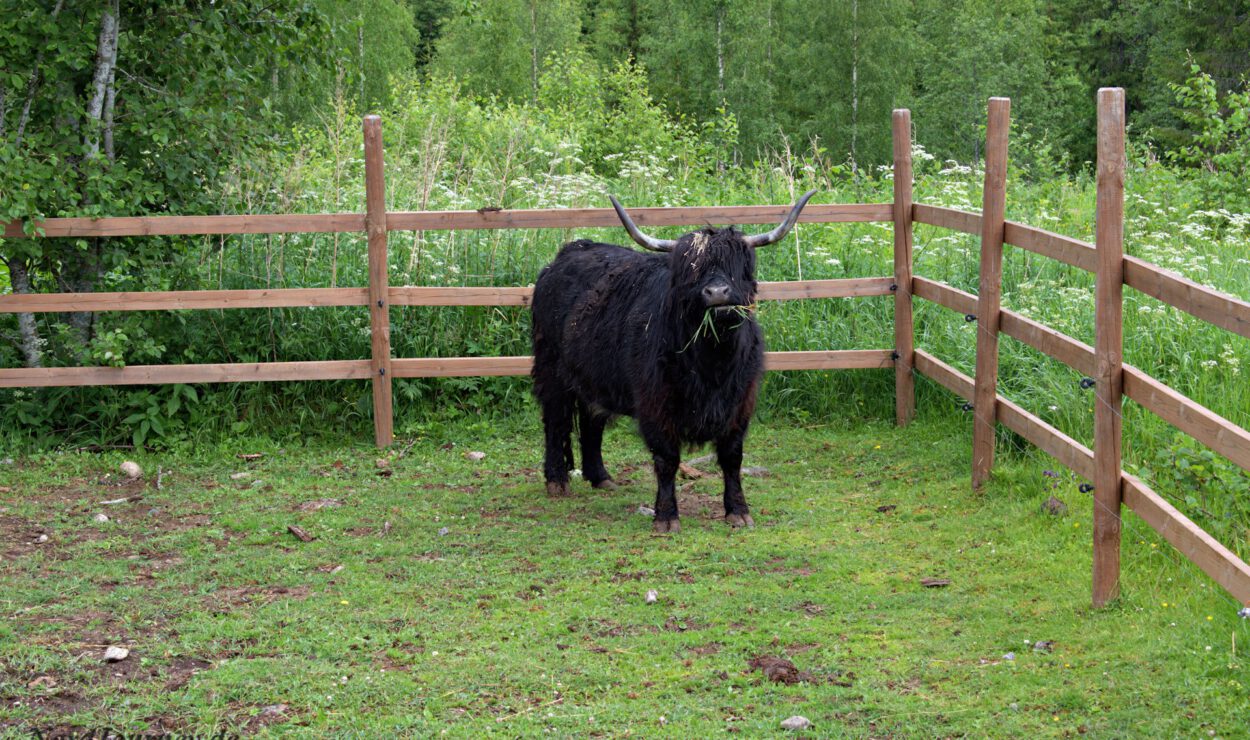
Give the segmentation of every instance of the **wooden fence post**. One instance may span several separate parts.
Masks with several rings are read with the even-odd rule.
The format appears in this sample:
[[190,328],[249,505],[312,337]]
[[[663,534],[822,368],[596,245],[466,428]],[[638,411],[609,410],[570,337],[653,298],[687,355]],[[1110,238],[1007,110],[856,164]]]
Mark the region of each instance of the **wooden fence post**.
[[1125,165],[1125,100],[1123,88],[1101,88],[1097,98],[1097,168],[1095,328],[1096,405],[1094,414],[1093,547],[1092,600],[1094,607],[1100,607],[1119,596],[1122,485],[1121,470],[1122,416],[1123,268],[1123,212]]
[[974,396],[972,400],[974,416],[972,482],[974,489],[978,488],[989,478],[993,464],[997,416],[996,398],[1002,267],[1005,213],[1005,185],[1010,114],[1010,98],[990,98],[988,108],[988,115],[982,217],[981,247],[977,315],[977,331]]
[[894,239],[895,351],[896,423],[902,427],[911,421],[915,412],[913,353],[912,270],[913,225],[912,220],[912,148],[910,111],[906,109],[895,109],[892,118],[893,140],[893,223]]
[[365,155],[366,227],[368,242],[369,303],[371,323],[371,362],[375,440],[379,447],[388,446],[393,440],[391,352],[389,330],[389,317],[387,237],[383,145],[380,116],[370,115],[364,118],[363,126]]

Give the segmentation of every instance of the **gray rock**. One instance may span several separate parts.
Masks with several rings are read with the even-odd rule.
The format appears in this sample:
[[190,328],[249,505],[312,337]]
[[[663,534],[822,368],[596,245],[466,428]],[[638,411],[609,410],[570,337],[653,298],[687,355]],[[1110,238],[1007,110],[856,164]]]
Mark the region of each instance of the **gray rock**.
[[1014,652],[1008,652],[1002,656],[1003,660],[1012,661],[1016,660],[1016,656]]
[[653,589],[647,591],[645,595],[645,603],[650,604],[655,604],[658,600],[658,592]]
[[102,523],[106,523],[110,521],[110,518],[106,515],[102,513],[97,513],[93,518],[95,522]]
[[637,510],[637,514],[638,514],[650,517],[654,517],[655,513],[654,509],[648,506],[644,505],[640,505]]
[[800,730],[809,728],[812,724],[810,720],[803,716],[799,715],[795,715],[786,719],[781,722],[781,727],[786,730]]
[[448,532],[450,531],[448,527],[443,527],[438,530],[439,537],[440,536],[445,536],[450,533]]
[[104,656],[104,661],[110,663],[115,663],[126,659],[129,655],[129,649],[113,646],[111,646],[106,649]]

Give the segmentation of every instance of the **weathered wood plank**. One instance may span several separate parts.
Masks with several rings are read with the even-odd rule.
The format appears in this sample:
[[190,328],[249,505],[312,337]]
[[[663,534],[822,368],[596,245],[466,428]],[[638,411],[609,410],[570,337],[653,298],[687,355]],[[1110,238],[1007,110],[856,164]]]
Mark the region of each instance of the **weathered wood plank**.
[[[483,229],[580,228],[612,228],[622,225],[613,208],[569,208],[563,209],[390,212],[386,223],[389,230],[460,230]],[[764,224],[779,222],[787,216],[793,204],[780,205],[732,206],[664,207],[629,208],[629,214],[639,226],[678,226],[712,224],[721,225]],[[892,204],[809,204],[799,217],[799,222],[811,223],[892,221]]]
[[[429,287],[396,286],[389,288],[392,305],[423,306],[452,306],[475,305],[529,306],[532,296],[532,287]],[[889,277],[859,278],[759,283],[759,300],[786,300],[880,296],[889,294],[893,279]]]
[[364,306],[368,302],[367,288],[298,288],[294,289],[267,289],[94,293],[16,294],[0,296],[0,313],[30,312],[123,311],[258,308],[340,306]]
[[1250,605],[1250,567],[1235,554],[1195,524],[1135,476],[1123,474],[1123,502],[1184,555],[1244,605]]
[[1096,259],[1094,246],[1086,242],[1045,230],[1014,222],[1009,221],[1005,222],[1005,241],[1013,245],[1090,272],[1094,272]]
[[1123,211],[1125,164],[1124,131],[1124,96],[1122,88],[1102,88],[1098,93],[1096,244],[1097,248],[1095,299],[1095,378],[1094,450],[1095,454],[1093,532],[1093,606],[1101,607],[1117,597],[1119,591],[1121,523],[1121,486],[1123,323]]
[[[172,216],[110,217],[96,219],[88,218],[50,218],[36,224],[47,237],[103,237],[226,234],[323,233],[364,231],[364,214],[354,213],[330,214],[280,214]],[[3,222],[3,238],[26,238],[21,221]]]
[[937,226],[975,235],[980,234],[982,229],[982,220],[979,214],[948,207],[914,203],[912,209],[914,222]]
[[1224,456],[1250,473],[1250,432],[1183,395],[1137,368],[1125,365],[1123,369],[1123,386],[1125,395],[1163,420]]
[[1250,339],[1250,302],[1197,283],[1184,277],[1167,272],[1156,266],[1133,257],[1125,257],[1123,270],[1125,283],[1131,287],[1188,313],[1202,320]]
[[977,300],[976,296],[943,283],[917,276],[912,281],[913,294],[965,315],[975,315],[977,311]]
[[1010,100],[1006,98],[990,98],[986,139],[986,159],[981,222],[981,243],[977,315],[976,370],[974,375],[972,481],[973,488],[978,488],[989,479],[993,466],[996,431],[996,394],[998,367],[998,341],[1002,280],[1003,245],[1008,138],[1010,126]]
[[913,241],[912,208],[913,187],[911,121],[910,112],[904,108],[893,111],[892,122],[893,160],[893,211],[895,314],[894,328],[896,361],[895,366],[896,423],[901,426],[908,424],[915,415],[914,370],[912,360],[914,336],[912,294]]
[[363,126],[366,197],[366,223],[368,243],[368,285],[371,334],[371,360],[373,407],[376,445],[380,447],[388,446],[393,440],[393,400],[390,334],[384,160],[381,120],[376,114],[364,117]]
[[372,377],[368,360],[341,360],[262,363],[234,363],[148,366],[137,365],[122,368],[102,367],[42,368],[0,368],[0,387],[31,387],[162,384],[361,379]]
[[[532,366],[532,357],[526,356],[498,357],[414,358],[398,358],[392,361],[393,371],[398,378],[430,377],[524,375],[529,373]],[[837,351],[792,351],[766,352],[765,365],[768,371],[891,368],[893,364],[890,350],[841,350]]]

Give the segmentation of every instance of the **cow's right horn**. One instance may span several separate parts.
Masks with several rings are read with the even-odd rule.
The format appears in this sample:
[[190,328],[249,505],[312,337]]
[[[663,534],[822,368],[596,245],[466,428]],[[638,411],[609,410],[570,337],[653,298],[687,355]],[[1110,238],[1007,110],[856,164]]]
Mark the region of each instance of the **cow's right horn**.
[[757,248],[777,242],[786,236],[796,223],[800,213],[810,199],[816,194],[817,190],[813,189],[804,194],[796,203],[784,221],[774,229],[763,234],[758,234],[745,237],[745,241],[748,246]]
[[647,249],[659,252],[671,252],[677,244],[677,240],[658,239],[642,233],[628,215],[615,196],[609,195],[610,200],[624,226],[635,242]]

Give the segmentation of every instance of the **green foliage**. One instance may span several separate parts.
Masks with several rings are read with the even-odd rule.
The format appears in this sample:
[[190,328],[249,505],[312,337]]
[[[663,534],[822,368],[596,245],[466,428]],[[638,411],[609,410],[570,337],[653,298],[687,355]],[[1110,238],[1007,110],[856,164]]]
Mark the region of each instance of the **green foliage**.
[[1187,142],[1168,152],[1168,156],[1174,161],[1203,170],[1217,186],[1210,194],[1215,204],[1237,209],[1250,209],[1250,194],[1245,185],[1250,178],[1250,86],[1243,80],[1240,92],[1230,91],[1221,97],[1217,90],[1215,80],[1194,63],[1190,69],[1190,76],[1184,83],[1171,85],[1176,97],[1177,115],[1191,134]]

